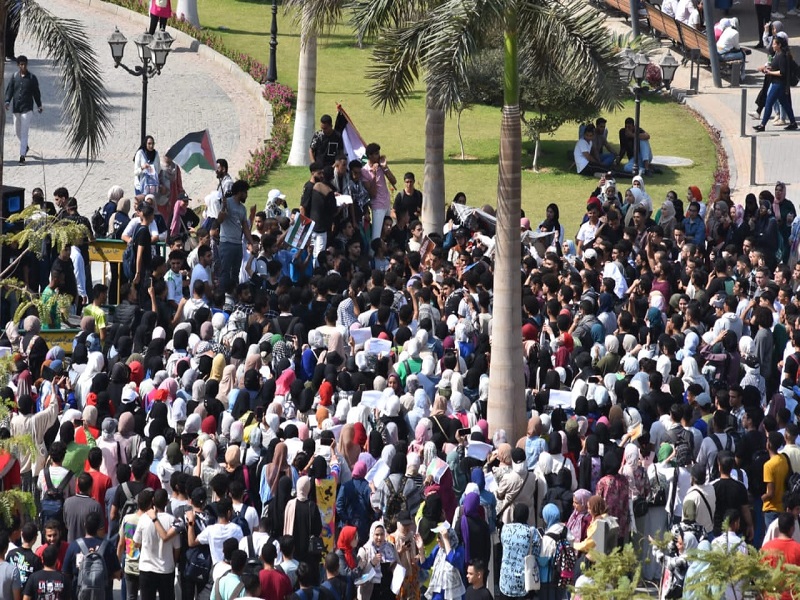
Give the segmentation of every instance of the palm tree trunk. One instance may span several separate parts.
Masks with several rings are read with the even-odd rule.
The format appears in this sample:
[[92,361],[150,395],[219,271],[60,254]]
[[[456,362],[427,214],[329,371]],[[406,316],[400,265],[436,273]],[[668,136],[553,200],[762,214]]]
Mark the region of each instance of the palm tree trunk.
[[444,154],[445,112],[432,107],[430,101],[426,101],[425,154],[422,218],[425,234],[435,233],[442,234],[445,202],[444,195]]
[[197,6],[197,0],[178,0],[176,14],[178,19],[182,19],[194,26],[199,29],[200,25]]
[[315,123],[315,106],[317,63],[317,37],[309,25],[310,17],[305,14],[310,8],[308,2],[304,8],[298,76],[297,108],[296,112],[292,142],[287,164],[291,166],[308,166],[310,162],[308,151],[314,131]]
[[494,311],[488,407],[488,421],[493,430],[504,429],[511,444],[524,435],[526,430],[525,384],[523,370],[523,355],[521,341],[521,248],[519,227],[521,210],[521,131],[519,99],[518,37],[515,25],[515,11],[511,1],[506,16],[505,47],[505,77],[504,104],[502,112],[498,181],[497,222],[494,279]]

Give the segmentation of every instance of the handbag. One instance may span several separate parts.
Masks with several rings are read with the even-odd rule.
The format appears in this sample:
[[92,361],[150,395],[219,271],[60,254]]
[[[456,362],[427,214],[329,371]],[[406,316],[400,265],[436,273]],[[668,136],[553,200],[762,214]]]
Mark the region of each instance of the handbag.
[[309,502],[308,522],[309,520],[309,536],[308,553],[312,555],[322,556],[327,552],[324,544],[320,536],[311,534],[312,528],[312,510],[318,510],[315,504],[313,505]]
[[647,515],[650,507],[650,504],[646,498],[642,496],[640,496],[633,499],[632,508],[634,516],[638,518]]
[[524,562],[524,579],[526,592],[539,591],[541,587],[541,581],[537,557],[532,554],[534,534],[533,530],[531,530],[531,536],[528,553],[525,557]]

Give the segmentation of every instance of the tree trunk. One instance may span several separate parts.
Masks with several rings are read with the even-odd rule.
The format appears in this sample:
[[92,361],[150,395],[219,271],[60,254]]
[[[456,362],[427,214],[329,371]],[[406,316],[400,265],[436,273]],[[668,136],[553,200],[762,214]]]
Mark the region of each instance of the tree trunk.
[[521,152],[522,148],[519,99],[518,43],[513,2],[506,15],[505,50],[505,88],[501,127],[498,180],[497,221],[494,279],[494,315],[491,354],[488,408],[488,421],[492,430],[504,429],[511,444],[524,435],[526,430],[525,387],[521,338],[521,250],[520,237],[521,191]]
[[535,140],[534,152],[532,166],[532,170],[538,173],[538,161],[540,153],[540,135],[537,134]]
[[[315,106],[317,63],[317,40],[316,33],[311,31],[307,24],[310,19],[304,15],[302,28],[300,57],[299,62],[297,104],[292,142],[287,164],[291,166],[308,166],[310,162],[308,150],[315,130]],[[302,10],[311,10],[307,3]]]
[[178,0],[177,4],[177,8],[175,12],[176,16],[179,20],[183,20],[189,23],[196,28],[200,27],[197,5],[197,0]]
[[461,160],[464,161],[465,159],[465,154],[464,145],[461,127],[461,118],[463,109],[457,111],[457,130],[459,141],[460,150],[461,156]]
[[[0,186],[4,185],[4,144],[7,114],[4,103],[0,108],[0,115],[2,118],[0,121]],[[6,30],[6,20],[8,17],[8,5],[5,1],[0,0],[0,53],[5,58]],[[4,82],[5,66],[5,60],[0,61],[0,82]],[[0,247],[0,261],[2,258],[2,250]],[[4,87],[2,92],[5,93]]]
[[444,219],[444,208],[445,204],[444,195],[444,152],[445,112],[433,107],[426,101],[425,154],[422,218],[425,234],[435,233],[442,234]]

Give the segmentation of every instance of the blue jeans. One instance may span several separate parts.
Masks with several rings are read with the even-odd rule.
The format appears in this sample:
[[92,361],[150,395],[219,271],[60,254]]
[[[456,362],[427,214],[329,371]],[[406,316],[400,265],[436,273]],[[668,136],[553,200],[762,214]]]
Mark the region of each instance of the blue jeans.
[[760,496],[750,494],[750,500],[753,511],[754,538],[753,542],[753,546],[760,550],[761,545],[762,545],[765,533],[764,521],[762,509],[762,501]]
[[[638,159],[639,163],[639,170],[642,171],[645,167],[645,162],[649,162],[652,160],[653,156],[649,140],[639,140],[639,155]],[[623,167],[623,171],[627,173],[633,173],[634,160],[629,160]]]
[[762,126],[766,126],[776,102],[785,110],[789,123],[793,123],[795,120],[791,102],[790,91],[783,82],[772,82],[768,89],[765,108],[762,114]]
[[230,243],[226,242],[220,244],[219,250],[221,266],[221,284],[222,290],[227,292],[230,284],[233,283],[234,287],[239,283],[239,274],[243,258],[242,243]]
[[769,528],[770,524],[778,518],[779,513],[775,511],[766,511],[763,513],[765,532]]

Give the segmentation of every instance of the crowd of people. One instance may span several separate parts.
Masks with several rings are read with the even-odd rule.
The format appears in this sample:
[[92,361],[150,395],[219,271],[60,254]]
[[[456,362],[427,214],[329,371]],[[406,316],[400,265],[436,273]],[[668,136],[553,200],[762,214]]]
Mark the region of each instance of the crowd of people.
[[[32,599],[111,598],[113,581],[121,578],[125,598],[262,598],[266,600],[485,600],[496,597],[561,599],[590,581],[586,569],[598,554],[632,541],[647,579],[659,584],[664,598],[691,597],[691,581],[701,581],[705,563],[692,550],[781,551],[786,563],[800,565],[800,449],[796,446],[800,368],[800,219],[783,183],[735,202],[724,185],[706,200],[698,187],[652,199],[639,175],[629,185],[605,177],[589,195],[582,223],[573,238],[561,224],[558,204],[520,219],[522,306],[518,332],[492,332],[495,211],[469,207],[462,192],[447,209],[445,230],[426,233],[420,221],[424,200],[410,172],[392,201],[393,174],[377,143],[366,146],[367,164],[348,160],[328,117],[311,145],[310,179],[300,191],[270,191],[264,210],[246,211],[247,184],[231,179],[225,160],[217,161],[218,188],[203,200],[204,215],[190,210],[175,167],[159,156],[150,137],[137,153],[133,196],[115,185],[104,208],[90,219],[78,213],[78,201],[58,187],[52,204],[37,190],[32,197],[41,212],[85,226],[85,240],[45,251],[43,262],[19,264],[19,276],[41,296],[42,308],[7,326],[1,342],[13,357],[13,369],[1,393],[14,411],[0,435],[30,435],[32,443],[2,457],[4,490],[18,487],[35,496],[37,520],[19,512],[0,540],[0,587]],[[526,386],[513,401],[527,403],[527,433],[519,439],[486,421],[493,335],[518,335]],[[91,240],[111,234],[127,242],[128,268],[112,276],[111,288],[93,281],[84,253]],[[45,342],[45,332],[73,319],[80,319],[80,329],[67,349]],[[74,300],[69,310],[53,300],[65,293]]]

